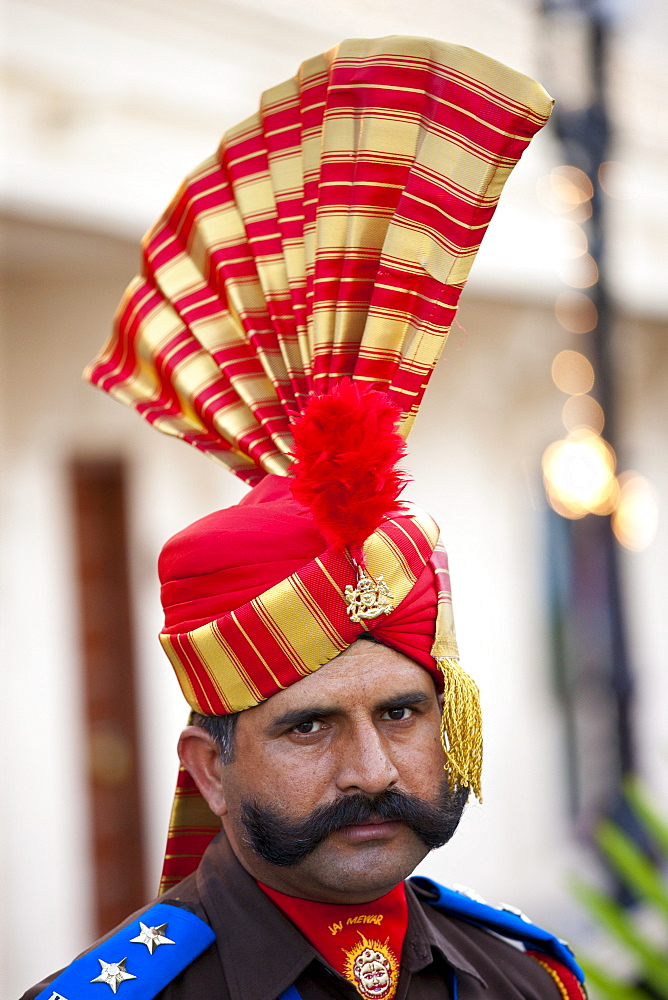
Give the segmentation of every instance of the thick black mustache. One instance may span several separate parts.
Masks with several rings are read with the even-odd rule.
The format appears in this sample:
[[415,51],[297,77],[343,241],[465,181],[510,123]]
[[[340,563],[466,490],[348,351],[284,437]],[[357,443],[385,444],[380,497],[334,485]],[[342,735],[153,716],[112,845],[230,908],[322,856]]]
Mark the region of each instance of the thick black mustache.
[[332,833],[349,826],[367,823],[372,819],[400,821],[409,827],[430,850],[440,847],[452,837],[458,825],[469,794],[469,788],[458,788],[451,790],[446,779],[443,784],[436,806],[413,795],[395,790],[387,790],[375,796],[358,793],[347,795],[331,803],[319,807],[303,820],[291,821],[271,807],[249,802],[242,802],[241,818],[246,828],[250,845],[263,860],[278,866],[290,866],[299,863]]

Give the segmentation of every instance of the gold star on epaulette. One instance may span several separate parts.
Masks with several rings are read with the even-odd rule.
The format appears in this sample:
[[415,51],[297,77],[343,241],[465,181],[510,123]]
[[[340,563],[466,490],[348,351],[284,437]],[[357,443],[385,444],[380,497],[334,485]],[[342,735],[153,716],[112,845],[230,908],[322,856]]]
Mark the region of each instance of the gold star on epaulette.
[[158,946],[166,944],[176,944],[173,940],[169,939],[165,934],[168,924],[165,923],[156,927],[149,927],[140,921],[140,926],[141,930],[139,935],[131,940],[131,943],[138,943],[145,944],[148,949],[151,956]]
[[99,976],[89,982],[92,983],[99,982],[108,984],[115,994],[120,984],[124,981],[138,978],[125,970],[125,964],[127,958],[124,959],[116,963],[106,963],[102,959],[98,959],[101,966],[101,972]]

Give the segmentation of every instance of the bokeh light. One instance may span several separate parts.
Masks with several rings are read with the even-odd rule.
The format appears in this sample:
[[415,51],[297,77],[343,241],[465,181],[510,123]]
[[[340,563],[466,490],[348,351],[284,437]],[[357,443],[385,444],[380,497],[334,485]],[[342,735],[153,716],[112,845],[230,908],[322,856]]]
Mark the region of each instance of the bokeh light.
[[586,253],[573,260],[563,260],[558,267],[559,274],[563,282],[574,288],[587,288],[593,286],[599,280],[598,267],[593,257],[590,254]]
[[621,474],[618,479],[620,491],[618,502],[612,516],[612,529],[620,544],[633,551],[641,551],[647,548],[655,536],[658,524],[658,501],[655,489],[649,481],[639,473],[634,471],[628,471]]
[[592,217],[593,213],[592,205],[591,201],[584,201],[569,213],[569,219],[580,225],[587,221]]
[[607,161],[599,165],[598,177],[601,188],[609,197],[619,200],[630,200],[638,194],[639,180],[636,171],[628,165],[619,161]]
[[598,434],[602,433],[605,422],[605,417],[602,407],[591,395],[572,395],[564,405],[562,412],[562,420],[567,431],[573,431],[579,428],[587,428]]
[[580,429],[549,446],[544,453],[542,463],[546,492],[551,506],[559,513],[570,518],[582,518],[586,513],[609,514],[614,510],[619,499],[620,489],[615,474],[616,459],[612,448],[598,435],[586,429]]
[[560,390],[570,395],[581,395],[590,392],[594,384],[594,370],[588,359],[579,352],[571,350],[564,350],[557,355],[552,364],[551,372],[554,383]]
[[558,323],[568,332],[576,334],[585,334],[596,328],[598,320],[598,315],[596,307],[587,294],[581,292],[568,290],[560,293],[557,297],[555,304],[555,313]]
[[576,222],[569,219],[560,219],[553,221],[552,225],[557,227],[557,236],[560,248],[560,254],[562,258],[570,260],[577,259],[587,253],[588,249],[588,239],[583,229]]
[[550,174],[550,182],[554,196],[566,206],[573,207],[591,199],[593,195],[593,186],[590,180],[584,172],[578,168],[570,165],[562,165],[553,168]]
[[586,221],[592,215],[591,202],[593,187],[587,175],[578,168],[566,164],[552,169],[550,174],[539,177],[536,186],[537,197],[542,205],[556,215],[566,216],[575,223]]

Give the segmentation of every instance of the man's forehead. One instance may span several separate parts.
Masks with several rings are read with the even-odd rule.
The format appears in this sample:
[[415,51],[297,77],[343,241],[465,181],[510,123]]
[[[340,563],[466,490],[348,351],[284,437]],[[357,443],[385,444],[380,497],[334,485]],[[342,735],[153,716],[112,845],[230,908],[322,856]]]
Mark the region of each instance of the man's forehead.
[[340,707],[362,702],[367,705],[385,704],[408,695],[434,696],[435,690],[431,675],[419,665],[388,647],[359,640],[337,657],[312,674],[276,695],[258,708],[276,718],[287,711],[316,706]]

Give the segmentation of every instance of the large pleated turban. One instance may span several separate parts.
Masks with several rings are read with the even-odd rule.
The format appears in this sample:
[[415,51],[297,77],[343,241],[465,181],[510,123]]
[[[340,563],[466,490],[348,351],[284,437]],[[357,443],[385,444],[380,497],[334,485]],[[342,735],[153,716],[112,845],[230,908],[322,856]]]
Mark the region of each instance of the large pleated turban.
[[[550,112],[552,101],[538,83],[473,50],[427,39],[396,36],[377,40],[352,39],[303,64],[296,76],[262,95],[259,112],[226,133],[217,151],[188,177],[160,221],[145,237],[143,268],[121,302],[113,336],[87,372],[89,380],[136,410],[154,426],[203,450],[254,488],[240,505],[204,518],[168,542],[159,561],[166,624],[160,637],[191,708],[209,715],[245,710],[324,665],[367,631],[428,669],[444,691],[444,742],[453,783],[479,789],[480,729],[475,686],[458,664],[447,562],[432,518],[398,499],[402,481],[394,466],[450,328],[463,286],[509,173]],[[216,825],[185,771],[180,774],[163,886],[194,869]]]

